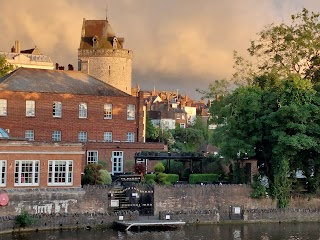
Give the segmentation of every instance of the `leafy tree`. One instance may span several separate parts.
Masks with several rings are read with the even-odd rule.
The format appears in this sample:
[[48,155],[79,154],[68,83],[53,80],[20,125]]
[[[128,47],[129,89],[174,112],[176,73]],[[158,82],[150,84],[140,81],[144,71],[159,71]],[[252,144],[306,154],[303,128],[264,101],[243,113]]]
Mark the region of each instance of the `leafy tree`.
[[102,165],[98,164],[87,164],[84,170],[84,175],[82,179],[82,184],[89,184],[91,185],[102,184],[102,178],[101,180],[100,170],[102,170]]
[[149,117],[147,115],[146,122],[146,139],[147,141],[151,141],[152,142],[157,141],[159,140],[160,128],[153,125]]
[[105,185],[110,184],[112,183],[112,179],[111,175],[107,170],[103,169],[99,170],[99,175],[101,180],[100,184]]
[[225,79],[221,79],[223,80],[216,80],[212,83],[209,84],[208,89],[209,90],[196,89],[196,91],[202,94],[202,99],[206,99],[205,98],[218,100],[220,97],[225,95],[229,93],[230,91],[230,86],[229,82]]
[[[268,176],[273,195],[279,200],[279,207],[283,207],[287,206],[292,183],[288,176],[304,166],[310,169],[314,172],[319,172],[317,164],[310,165],[310,163],[301,161],[300,157],[307,152],[309,160],[318,161],[317,158],[312,158],[312,155],[316,157],[320,150],[318,146],[320,140],[319,129],[319,118],[316,112],[320,112],[320,102],[313,87],[311,81],[301,79],[299,75],[291,75],[287,80],[281,79],[277,76],[273,74],[269,74],[254,80],[255,85],[244,87],[240,87],[231,94],[217,102],[214,102],[210,112],[215,116],[212,120],[219,126],[214,131],[213,137],[214,143],[219,147],[222,155],[228,158],[235,159],[240,159],[245,156],[248,157],[257,158],[260,169]],[[313,183],[317,185],[316,178],[312,177]],[[308,176],[311,177],[310,170]]]
[[235,52],[234,58],[235,60],[235,67],[236,72],[233,77],[236,83],[241,84],[251,84],[254,77],[262,75],[268,72],[275,71],[285,78],[292,74],[299,74],[304,79],[311,79],[312,82],[319,82],[320,70],[320,28],[319,13],[310,12],[304,8],[301,13],[291,16],[291,24],[282,23],[277,25],[273,24],[265,27],[265,29],[258,33],[258,39],[251,41],[251,46],[247,49],[253,61],[244,59]]
[[201,130],[193,128],[178,128],[173,131],[173,135],[175,140],[173,147],[176,150],[187,152],[190,152],[195,151],[199,148],[201,144],[205,142],[204,132]]
[[[320,121],[319,117],[320,109],[320,30],[319,14],[303,9],[301,13],[291,16],[292,24],[271,24],[258,34],[258,39],[252,41],[248,51],[253,61],[245,59],[234,52],[235,72],[232,79],[239,87],[233,91],[223,95],[218,101],[214,101],[210,110],[212,117],[211,121],[218,126],[212,133],[212,142],[220,148],[220,152],[225,158],[241,160],[244,156],[258,159],[259,170],[268,176],[271,192],[278,200],[279,207],[287,206],[293,177],[297,170],[302,170],[307,179],[309,190],[313,192],[319,191],[320,181],[320,150],[319,146],[320,140]],[[212,89],[212,95],[216,94],[216,89]]]
[[163,142],[164,143],[167,145],[168,145],[168,149],[171,150],[172,150],[172,148],[175,142],[175,140],[171,131],[166,129],[163,129],[160,133],[160,138]]
[[14,70],[14,69],[13,65],[10,64],[6,61],[5,57],[1,56],[0,57],[0,77],[2,77],[8,74],[9,73]]

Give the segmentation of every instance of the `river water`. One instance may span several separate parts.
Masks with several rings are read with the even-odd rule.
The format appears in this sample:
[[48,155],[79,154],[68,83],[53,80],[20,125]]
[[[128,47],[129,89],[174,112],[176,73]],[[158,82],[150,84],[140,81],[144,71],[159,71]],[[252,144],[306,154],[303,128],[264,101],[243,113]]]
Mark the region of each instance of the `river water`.
[[235,224],[213,225],[202,225],[184,226],[179,229],[167,231],[151,231],[129,232],[124,232],[111,229],[95,229],[87,230],[83,229],[71,230],[42,231],[29,233],[0,235],[0,240],[43,240],[47,239],[52,240],[105,240],[103,239],[114,240],[118,239],[127,240],[167,240],[171,239],[178,240],[230,240],[281,240],[289,239],[287,240],[320,240],[320,223],[268,223],[260,224],[256,223],[252,224]]

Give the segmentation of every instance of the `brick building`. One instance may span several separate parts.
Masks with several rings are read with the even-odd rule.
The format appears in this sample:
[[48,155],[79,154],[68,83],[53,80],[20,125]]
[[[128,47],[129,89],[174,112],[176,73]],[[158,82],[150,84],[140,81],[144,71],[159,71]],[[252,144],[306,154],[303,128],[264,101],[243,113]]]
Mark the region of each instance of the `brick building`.
[[160,143],[144,143],[144,120],[143,97],[134,97],[113,87],[106,83],[81,72],[71,71],[49,70],[20,68],[0,79],[0,126],[8,131],[11,137],[18,138],[24,138],[32,141],[66,143],[83,143],[86,153],[83,158],[81,169],[88,163],[104,162],[107,166],[108,170],[114,174],[130,171],[132,166],[124,164],[133,159],[135,151],[152,150],[163,150],[164,146]]
[[79,143],[72,144],[33,142],[20,140],[0,139],[0,188],[23,188],[64,187],[81,187],[81,168],[83,157],[86,153],[83,149],[83,144]]

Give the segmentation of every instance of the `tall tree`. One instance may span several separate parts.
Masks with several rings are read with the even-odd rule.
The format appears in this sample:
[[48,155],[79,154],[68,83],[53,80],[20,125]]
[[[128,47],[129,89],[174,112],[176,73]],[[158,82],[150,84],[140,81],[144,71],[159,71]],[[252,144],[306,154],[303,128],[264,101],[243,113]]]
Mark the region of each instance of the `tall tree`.
[[285,77],[293,73],[298,74],[304,79],[310,79],[314,82],[319,82],[320,70],[320,28],[319,13],[310,12],[306,9],[303,9],[302,12],[291,16],[291,24],[282,23],[277,25],[273,24],[266,26],[265,29],[258,33],[258,39],[251,41],[251,46],[247,49],[252,58],[252,62],[243,58],[235,53],[235,66],[236,72],[234,76],[235,83],[246,84],[251,81],[253,76],[259,76],[271,71],[277,71],[281,76]]
[[[319,146],[320,140],[319,117],[316,113],[320,113],[320,102],[311,82],[303,79],[298,75],[294,75],[290,76],[286,79],[282,79],[272,73],[255,80],[253,86],[239,87],[231,94],[218,101],[214,102],[211,109],[212,121],[218,125],[214,132],[213,136],[214,144],[219,147],[223,156],[233,159],[243,156],[253,157],[258,159],[259,168],[268,176],[273,194],[279,201],[279,207],[285,207],[288,203],[288,195],[291,188],[291,180],[287,177],[294,173],[299,169],[310,169],[307,172],[308,181],[312,182],[314,190],[319,186],[319,161],[317,157],[320,152]],[[302,160],[300,156],[307,154]]]
[[13,65],[9,64],[4,57],[0,55],[0,77],[2,77],[14,70],[14,69]]

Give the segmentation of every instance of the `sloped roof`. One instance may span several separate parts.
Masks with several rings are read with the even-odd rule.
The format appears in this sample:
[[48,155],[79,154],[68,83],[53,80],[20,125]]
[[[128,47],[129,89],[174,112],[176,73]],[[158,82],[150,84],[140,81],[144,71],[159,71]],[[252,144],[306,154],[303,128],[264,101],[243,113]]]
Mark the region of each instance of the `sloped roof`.
[[18,69],[5,76],[0,79],[0,91],[6,90],[10,91],[29,92],[52,93],[58,93],[67,94],[65,93],[80,95],[114,96],[131,96],[126,93],[106,83],[81,72],[75,71],[49,70],[44,69],[22,68],[18,68]]
[[[88,20],[84,19],[83,22],[81,39],[80,44],[80,49],[92,49],[93,47],[93,37],[97,37],[99,43],[97,48],[106,49],[113,49],[113,40],[116,36],[108,20],[107,19],[103,20]],[[122,48],[122,46],[124,39],[122,38],[118,38],[118,44],[117,48]]]
[[161,119],[161,112],[159,111],[148,111],[147,114],[148,112],[148,117],[151,119]]
[[28,54],[41,55],[42,55],[39,49],[35,46],[34,48],[25,50],[21,50],[20,53]]

